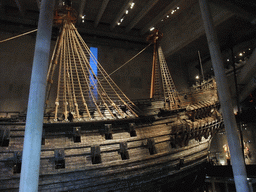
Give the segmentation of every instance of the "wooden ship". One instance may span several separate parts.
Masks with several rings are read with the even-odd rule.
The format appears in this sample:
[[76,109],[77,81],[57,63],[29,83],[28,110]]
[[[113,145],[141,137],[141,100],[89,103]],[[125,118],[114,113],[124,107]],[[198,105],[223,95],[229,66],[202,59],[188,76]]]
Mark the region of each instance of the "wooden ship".
[[[172,79],[161,48],[159,44],[162,34],[156,30],[147,38],[154,43],[154,57],[153,61],[150,99],[133,102],[124,94],[94,57],[74,26],[75,19],[72,15],[71,9],[66,9],[55,14],[56,22],[62,26],[51,61],[48,74],[47,99],[50,95],[54,72],[58,73],[58,87],[54,110],[50,110],[46,107],[43,130],[38,191],[160,191],[164,188],[176,191],[189,190],[198,185],[198,179],[203,178],[204,164],[207,160],[209,146],[212,136],[223,127],[222,117],[219,111],[219,105],[216,86],[214,79],[210,79],[195,87],[191,88],[190,92],[181,94],[176,89]],[[0,147],[0,191],[19,191],[19,185],[23,144],[25,127],[25,123],[12,119],[1,120]],[[98,71],[97,76],[88,60],[92,59]]]

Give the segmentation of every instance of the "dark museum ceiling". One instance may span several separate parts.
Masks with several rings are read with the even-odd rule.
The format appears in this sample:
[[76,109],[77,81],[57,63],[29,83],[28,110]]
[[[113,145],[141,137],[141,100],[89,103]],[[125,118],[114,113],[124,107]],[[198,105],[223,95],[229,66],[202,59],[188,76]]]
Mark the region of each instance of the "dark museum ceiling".
[[[78,21],[76,25],[79,31],[88,43],[113,45],[114,46],[128,46],[133,47],[138,50],[144,47],[148,44],[145,37],[149,34],[151,27],[164,28],[167,23],[172,19],[179,16],[183,12],[188,11],[192,5],[198,2],[198,0],[174,0],[170,1],[164,0],[72,0],[72,7],[78,12]],[[222,51],[230,46],[231,36],[234,44],[253,39],[256,33],[254,22],[256,22],[256,2],[253,0],[211,0],[210,2],[216,5],[229,10],[236,15],[216,26],[217,31]],[[40,0],[0,0],[0,28],[8,32],[19,33],[25,32],[36,28],[39,12]],[[190,62],[197,59],[196,50],[202,50],[202,57],[207,57],[209,54],[205,35],[202,36],[185,45],[177,51],[167,56],[169,60],[178,60],[181,64]],[[58,28],[53,28],[53,39],[58,33]],[[56,0],[56,7],[64,1]],[[131,10],[131,3],[135,3],[133,8]],[[128,14],[125,13],[128,9]],[[172,13],[172,10],[177,10]]]

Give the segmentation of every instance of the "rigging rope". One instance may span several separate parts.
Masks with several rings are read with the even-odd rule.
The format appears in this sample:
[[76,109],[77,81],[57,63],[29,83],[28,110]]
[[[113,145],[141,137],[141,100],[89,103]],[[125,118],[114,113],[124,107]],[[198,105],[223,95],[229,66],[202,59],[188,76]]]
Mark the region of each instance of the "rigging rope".
[[133,57],[122,65],[111,73],[108,75],[110,76],[120,69],[131,61],[135,58],[150,46],[152,43],[151,43],[148,45]]
[[22,34],[12,37],[8,38],[4,40],[1,40],[0,43],[8,41],[22,36],[32,33],[38,30],[39,29],[34,29],[34,30],[26,32]]

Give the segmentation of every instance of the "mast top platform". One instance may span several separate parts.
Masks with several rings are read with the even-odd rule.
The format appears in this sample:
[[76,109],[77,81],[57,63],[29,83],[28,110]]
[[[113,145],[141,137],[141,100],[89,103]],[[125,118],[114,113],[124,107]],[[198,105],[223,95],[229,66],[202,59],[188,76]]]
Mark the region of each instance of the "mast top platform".
[[64,20],[70,22],[74,24],[77,22],[77,13],[75,9],[74,9],[70,6],[65,5],[63,6],[59,6],[56,10],[55,8],[54,20],[54,24],[55,26],[59,26],[59,27],[63,25],[63,22]]
[[154,29],[151,34],[147,36],[147,41],[151,42],[156,43],[156,42],[161,40],[163,36],[163,33],[158,30],[159,29]]

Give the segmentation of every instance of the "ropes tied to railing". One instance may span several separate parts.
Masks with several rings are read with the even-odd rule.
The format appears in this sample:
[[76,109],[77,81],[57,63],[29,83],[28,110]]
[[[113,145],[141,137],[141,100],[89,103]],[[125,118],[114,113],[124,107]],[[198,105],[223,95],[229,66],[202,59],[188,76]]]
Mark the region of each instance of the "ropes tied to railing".
[[22,34],[12,37],[2,40],[0,42],[1,43],[14,39],[28,34],[32,33],[37,31],[39,29],[34,29],[34,30],[26,32]]
[[[58,63],[59,67],[57,93],[55,103],[55,117],[54,121],[80,121],[127,118],[133,118],[138,117],[138,112],[136,107],[114,82],[104,69],[99,62],[93,55],[89,48],[82,38],[73,24],[67,21],[66,21],[61,31],[62,32],[56,45],[55,54],[52,58],[48,74],[47,87],[51,85],[53,81],[54,71]],[[140,52],[140,53],[146,49],[146,48]]]

